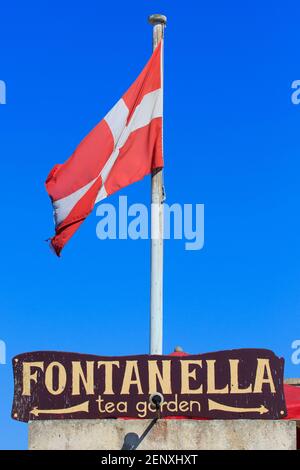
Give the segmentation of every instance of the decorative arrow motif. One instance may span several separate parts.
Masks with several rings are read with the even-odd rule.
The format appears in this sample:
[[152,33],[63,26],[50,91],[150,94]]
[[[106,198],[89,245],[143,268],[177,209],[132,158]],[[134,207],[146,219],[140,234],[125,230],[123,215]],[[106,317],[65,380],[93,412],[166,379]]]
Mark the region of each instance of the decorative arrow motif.
[[209,399],[208,402],[209,411],[216,410],[220,410],[229,412],[242,413],[249,413],[256,412],[260,414],[264,414],[269,412],[269,410],[263,405],[257,408],[244,408],[234,407],[222,404]]
[[32,408],[34,409],[30,411],[30,414],[33,414],[34,416],[38,416],[41,414],[68,414],[80,412],[88,412],[89,410],[89,400],[78,405],[70,407],[71,408],[61,409],[56,409],[52,410],[48,409],[41,410],[36,407]]

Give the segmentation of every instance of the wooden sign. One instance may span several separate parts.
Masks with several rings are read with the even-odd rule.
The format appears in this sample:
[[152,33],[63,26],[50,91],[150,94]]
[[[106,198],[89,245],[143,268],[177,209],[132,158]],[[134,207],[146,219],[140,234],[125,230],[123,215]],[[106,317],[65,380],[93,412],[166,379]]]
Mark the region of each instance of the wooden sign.
[[150,395],[159,392],[163,395],[163,401],[160,411],[161,417],[178,416],[189,418],[234,419],[280,419],[287,415],[283,387],[284,360],[268,350],[242,349],[195,355],[173,356],[153,356],[145,355],[121,357],[106,357],[60,352],[38,352],[22,354],[13,359],[14,379],[14,399],[12,417],[20,421],[58,419],[145,418],[154,418],[158,415],[155,407],[149,400]]

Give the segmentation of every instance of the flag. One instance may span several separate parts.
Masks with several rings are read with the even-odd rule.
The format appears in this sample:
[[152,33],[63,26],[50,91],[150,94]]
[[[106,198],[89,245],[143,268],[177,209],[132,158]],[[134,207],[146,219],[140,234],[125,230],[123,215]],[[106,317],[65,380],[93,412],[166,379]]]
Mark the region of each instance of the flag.
[[55,234],[50,243],[59,257],[63,248],[92,210],[95,204],[120,189],[141,179],[155,170],[163,167],[162,126],[162,42],[156,48],[147,64],[136,80],[123,96],[108,113],[84,139],[65,163],[55,165],[48,176],[46,182],[46,189],[52,201],[55,221]]

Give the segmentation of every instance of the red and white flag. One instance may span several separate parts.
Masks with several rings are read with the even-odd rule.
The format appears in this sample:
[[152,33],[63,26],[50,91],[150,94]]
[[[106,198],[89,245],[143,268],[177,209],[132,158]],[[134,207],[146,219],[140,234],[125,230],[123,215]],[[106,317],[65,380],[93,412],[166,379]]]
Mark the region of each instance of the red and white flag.
[[63,164],[56,164],[48,176],[46,182],[46,189],[52,201],[54,212],[56,234],[50,241],[58,257],[62,249],[92,210],[95,204],[120,189],[141,179],[156,169],[163,167],[162,130],[163,99],[162,94],[162,42],[155,50],[145,68],[129,89],[104,118],[83,140],[69,159]]

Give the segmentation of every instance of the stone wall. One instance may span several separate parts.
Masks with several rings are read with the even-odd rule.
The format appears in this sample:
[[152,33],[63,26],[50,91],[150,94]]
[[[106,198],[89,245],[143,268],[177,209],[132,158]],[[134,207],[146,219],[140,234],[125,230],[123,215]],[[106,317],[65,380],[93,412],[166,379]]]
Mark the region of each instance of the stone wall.
[[296,421],[240,420],[212,420],[208,421],[186,420],[160,420],[156,422],[148,420],[50,420],[29,422],[29,449],[40,449],[44,450],[53,449],[109,450],[134,448],[148,450],[218,450],[223,449],[246,450],[273,449],[292,450],[296,449]]

